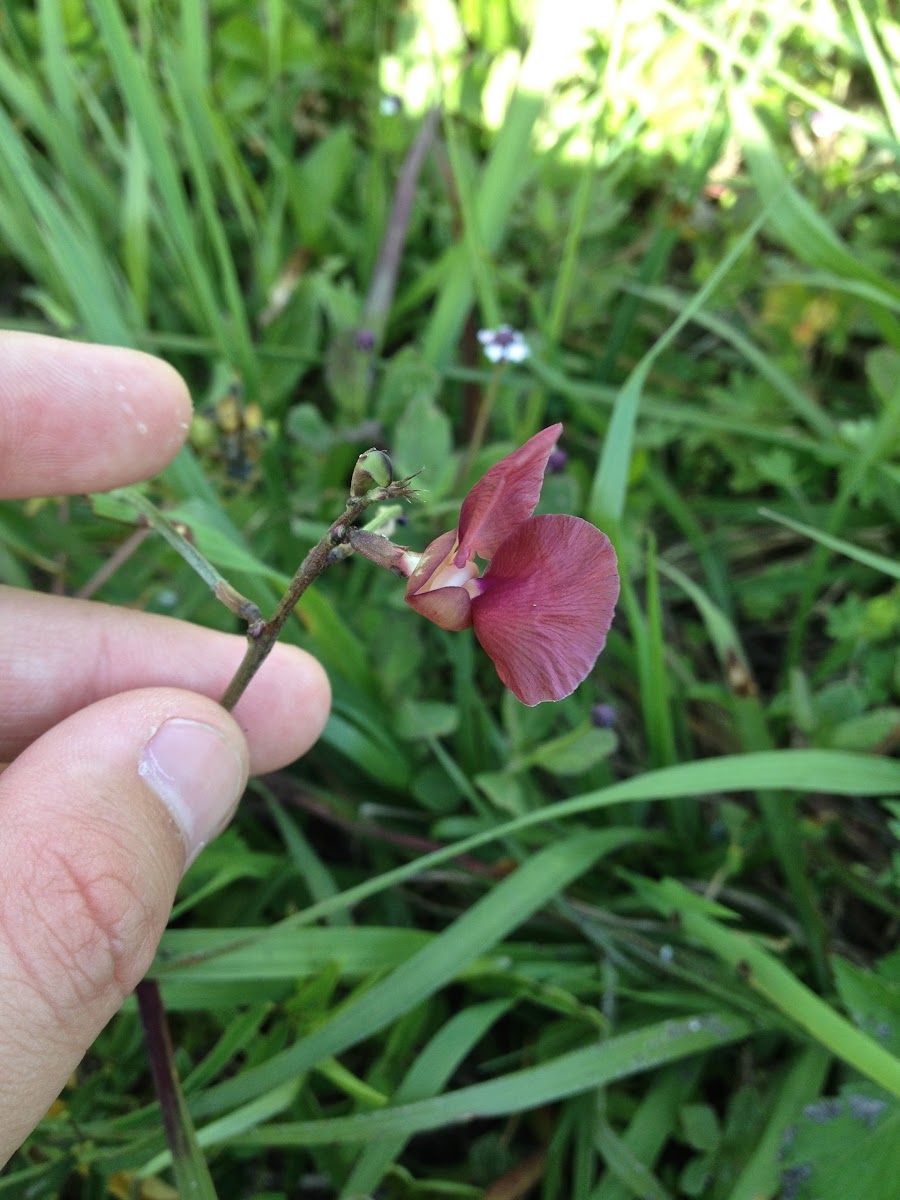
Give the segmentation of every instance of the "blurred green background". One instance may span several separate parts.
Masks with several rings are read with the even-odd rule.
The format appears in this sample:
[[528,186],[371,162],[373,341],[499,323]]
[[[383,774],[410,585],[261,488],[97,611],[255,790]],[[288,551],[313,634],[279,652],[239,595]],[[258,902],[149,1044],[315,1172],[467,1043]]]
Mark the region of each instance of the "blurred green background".
[[[184,373],[196,402],[190,448],[142,493],[189,528],[201,551],[267,613],[307,550],[341,510],[356,455],[376,443],[423,488],[393,536],[417,549],[454,524],[467,487],[513,446],[558,419],[565,432],[538,511],[580,514],[609,532],[619,552],[623,589],[608,646],[591,676],[568,700],[527,710],[505,691],[471,633],[445,634],[406,608],[400,581],[359,559],[335,566],[304,599],[285,635],[321,658],[334,685],[334,712],[319,747],[287,773],[252,783],[236,823],[191,868],[153,971],[171,1016],[178,1065],[210,1176],[189,1161],[172,1176],[133,1003],[109,1026],[52,1112],[0,1179],[0,1197],[291,1197],[794,1200],[889,1200],[900,1195],[900,957],[897,953],[900,705],[900,279],[898,178],[900,23],[889,0],[459,0],[9,0],[0,11],[0,241],[3,325],[155,351]],[[0,504],[0,580],[239,628],[161,537],[136,538],[109,501],[71,498]],[[523,364],[491,367],[475,335],[503,322],[523,331],[532,353]]]

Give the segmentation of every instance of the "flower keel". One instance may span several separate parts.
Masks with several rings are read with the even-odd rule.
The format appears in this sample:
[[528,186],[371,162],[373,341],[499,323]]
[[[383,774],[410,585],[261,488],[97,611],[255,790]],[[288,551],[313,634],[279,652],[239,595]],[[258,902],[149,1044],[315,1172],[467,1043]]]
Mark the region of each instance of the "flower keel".
[[419,613],[442,628],[452,631],[460,631],[472,625],[471,596],[463,584],[478,574],[476,564],[472,563],[469,570],[455,567],[456,531],[448,531],[428,546],[409,578],[405,601]]

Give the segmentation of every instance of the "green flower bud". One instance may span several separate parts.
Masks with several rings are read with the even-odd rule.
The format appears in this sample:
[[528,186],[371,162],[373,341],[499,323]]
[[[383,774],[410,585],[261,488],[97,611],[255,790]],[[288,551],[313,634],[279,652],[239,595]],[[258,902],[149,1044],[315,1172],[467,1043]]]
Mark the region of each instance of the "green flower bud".
[[391,460],[383,451],[371,448],[359,456],[351,478],[350,493],[352,497],[358,498],[366,496],[373,489],[386,487],[392,482],[393,472]]

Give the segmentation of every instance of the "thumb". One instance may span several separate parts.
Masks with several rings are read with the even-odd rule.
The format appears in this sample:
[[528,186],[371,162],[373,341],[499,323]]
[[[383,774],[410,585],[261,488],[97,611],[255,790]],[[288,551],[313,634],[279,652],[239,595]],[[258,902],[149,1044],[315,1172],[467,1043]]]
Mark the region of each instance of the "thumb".
[[0,775],[0,974],[3,1018],[0,1024],[0,1167],[42,1117],[87,1049],[149,967],[187,862],[228,823],[247,780],[248,754],[243,735],[232,717],[210,699],[175,689],[154,687],[104,699],[76,713],[34,742]]

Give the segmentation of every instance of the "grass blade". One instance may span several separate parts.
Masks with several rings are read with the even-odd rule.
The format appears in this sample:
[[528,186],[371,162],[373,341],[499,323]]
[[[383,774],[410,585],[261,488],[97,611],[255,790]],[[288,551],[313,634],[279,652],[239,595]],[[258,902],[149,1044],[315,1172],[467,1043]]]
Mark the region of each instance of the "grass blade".
[[746,1037],[753,1030],[748,1021],[729,1013],[717,1012],[651,1025],[566,1054],[539,1066],[514,1072],[486,1083],[473,1085],[418,1103],[357,1116],[279,1126],[272,1125],[235,1139],[242,1146],[285,1147],[374,1140],[386,1136],[419,1133],[464,1121],[523,1112],[626,1078],[636,1073],[721,1047]]
[[825,547],[895,579],[900,580],[900,562],[841,539],[767,508],[759,508],[760,515],[812,540]]
[[742,975],[750,986],[830,1052],[894,1095],[900,1097],[900,1062],[886,1048],[864,1033],[803,984],[772,955],[765,951],[751,935],[729,929],[699,911],[695,897],[672,879],[651,887],[658,894],[658,906],[667,916],[677,913],[683,929]]
[[736,262],[750,246],[766,217],[765,212],[755,220],[734,243],[702,287],[684,308],[679,316],[644,356],[627,378],[616,400],[599,461],[592,484],[587,515],[588,519],[599,525],[620,521],[624,513],[639,406],[650,371],[657,358],[671,343],[684,326],[694,319]]
[[[474,1046],[510,1007],[511,1002],[501,999],[470,1007],[452,1017],[434,1036],[418,1056],[393,1097],[395,1107],[425,1099],[439,1094],[458,1067]],[[382,1138],[366,1147],[340,1193],[345,1200],[374,1193],[392,1162],[398,1158],[409,1138],[402,1135],[391,1138]]]
[[602,857],[641,836],[637,830],[609,829],[597,834],[566,839],[540,850],[435,939],[356,1001],[342,1008],[328,1023],[290,1049],[210,1091],[198,1102],[197,1111],[207,1115],[270,1090],[330,1055],[337,1054],[378,1031],[452,980],[464,967],[497,942]]
[[786,1072],[778,1087],[770,1108],[770,1114],[762,1135],[751,1157],[742,1170],[735,1186],[728,1194],[727,1200],[767,1200],[777,1194],[781,1172],[780,1157],[785,1133],[805,1105],[814,1102],[819,1095],[831,1061],[830,1055],[817,1046],[812,1046],[803,1051]]

